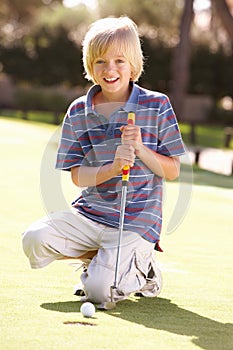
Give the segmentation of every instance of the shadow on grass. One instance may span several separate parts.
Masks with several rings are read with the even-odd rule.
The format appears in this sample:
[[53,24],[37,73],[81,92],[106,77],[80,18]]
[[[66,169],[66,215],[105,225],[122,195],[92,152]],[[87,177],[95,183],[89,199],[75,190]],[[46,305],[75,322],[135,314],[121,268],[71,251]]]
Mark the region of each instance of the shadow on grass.
[[[225,324],[211,319],[185,309],[171,302],[171,300],[163,298],[139,298],[135,300],[126,300],[118,304],[116,309],[107,311],[108,314],[114,317],[123,319],[133,323],[137,323],[149,328],[166,331],[172,333],[192,337],[191,341],[196,345],[203,349],[210,350],[232,350],[233,338],[233,324],[229,323]],[[43,308],[49,310],[67,313],[76,312],[80,303],[75,301],[66,301],[68,302],[45,303],[40,305]]]
[[68,313],[73,313],[71,312],[77,313],[81,305],[81,302],[73,301],[67,301],[65,302],[45,303],[41,304],[40,306],[45,309],[53,311]]

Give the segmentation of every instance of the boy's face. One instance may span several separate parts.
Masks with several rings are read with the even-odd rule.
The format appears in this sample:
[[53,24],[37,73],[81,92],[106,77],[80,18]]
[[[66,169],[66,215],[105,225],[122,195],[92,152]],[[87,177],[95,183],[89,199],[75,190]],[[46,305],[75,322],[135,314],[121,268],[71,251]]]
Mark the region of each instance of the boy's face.
[[110,48],[100,57],[96,58],[93,64],[93,76],[97,84],[101,85],[103,95],[106,95],[106,97],[111,98],[112,97],[114,101],[118,98],[124,98],[124,100],[128,98],[129,87],[129,83],[131,76],[131,65],[123,55],[122,53],[118,51],[114,48]]

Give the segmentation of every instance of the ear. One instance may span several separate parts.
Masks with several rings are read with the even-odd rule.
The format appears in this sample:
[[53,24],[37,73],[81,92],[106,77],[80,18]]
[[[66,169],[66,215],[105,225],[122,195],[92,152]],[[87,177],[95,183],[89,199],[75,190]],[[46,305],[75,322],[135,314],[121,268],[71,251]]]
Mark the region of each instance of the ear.
[[131,71],[133,72],[131,72],[130,81],[134,82],[135,80],[135,72]]

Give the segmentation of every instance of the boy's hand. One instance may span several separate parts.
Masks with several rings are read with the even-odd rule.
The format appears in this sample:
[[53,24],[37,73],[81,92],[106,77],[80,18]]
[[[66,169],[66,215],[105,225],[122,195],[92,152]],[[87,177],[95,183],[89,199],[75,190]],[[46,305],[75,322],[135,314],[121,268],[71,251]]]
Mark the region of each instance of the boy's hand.
[[138,151],[139,152],[142,146],[143,146],[141,134],[141,129],[139,126],[135,125],[128,125],[126,126],[122,126],[120,129],[122,133],[121,138],[123,146],[124,145],[130,145],[134,147],[135,152],[136,156]]
[[122,170],[124,166],[128,166],[133,167],[136,155],[140,150],[143,145],[142,143],[141,130],[139,126],[133,125],[128,125],[126,126],[122,126],[120,129],[122,133],[121,139],[122,141],[122,145],[118,146],[115,155],[113,166],[116,172],[119,174]]
[[125,145],[119,145],[116,150],[115,157],[113,162],[113,166],[118,175],[126,165],[127,166],[133,167],[135,159],[135,150],[133,146],[128,144],[123,144]]

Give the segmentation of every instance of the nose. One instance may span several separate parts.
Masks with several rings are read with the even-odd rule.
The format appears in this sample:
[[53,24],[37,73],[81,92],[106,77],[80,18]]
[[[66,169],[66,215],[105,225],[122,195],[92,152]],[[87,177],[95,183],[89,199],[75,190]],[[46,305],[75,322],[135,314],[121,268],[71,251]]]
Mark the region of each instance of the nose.
[[110,61],[106,63],[105,68],[106,71],[110,71],[115,70],[115,63],[112,61]]

